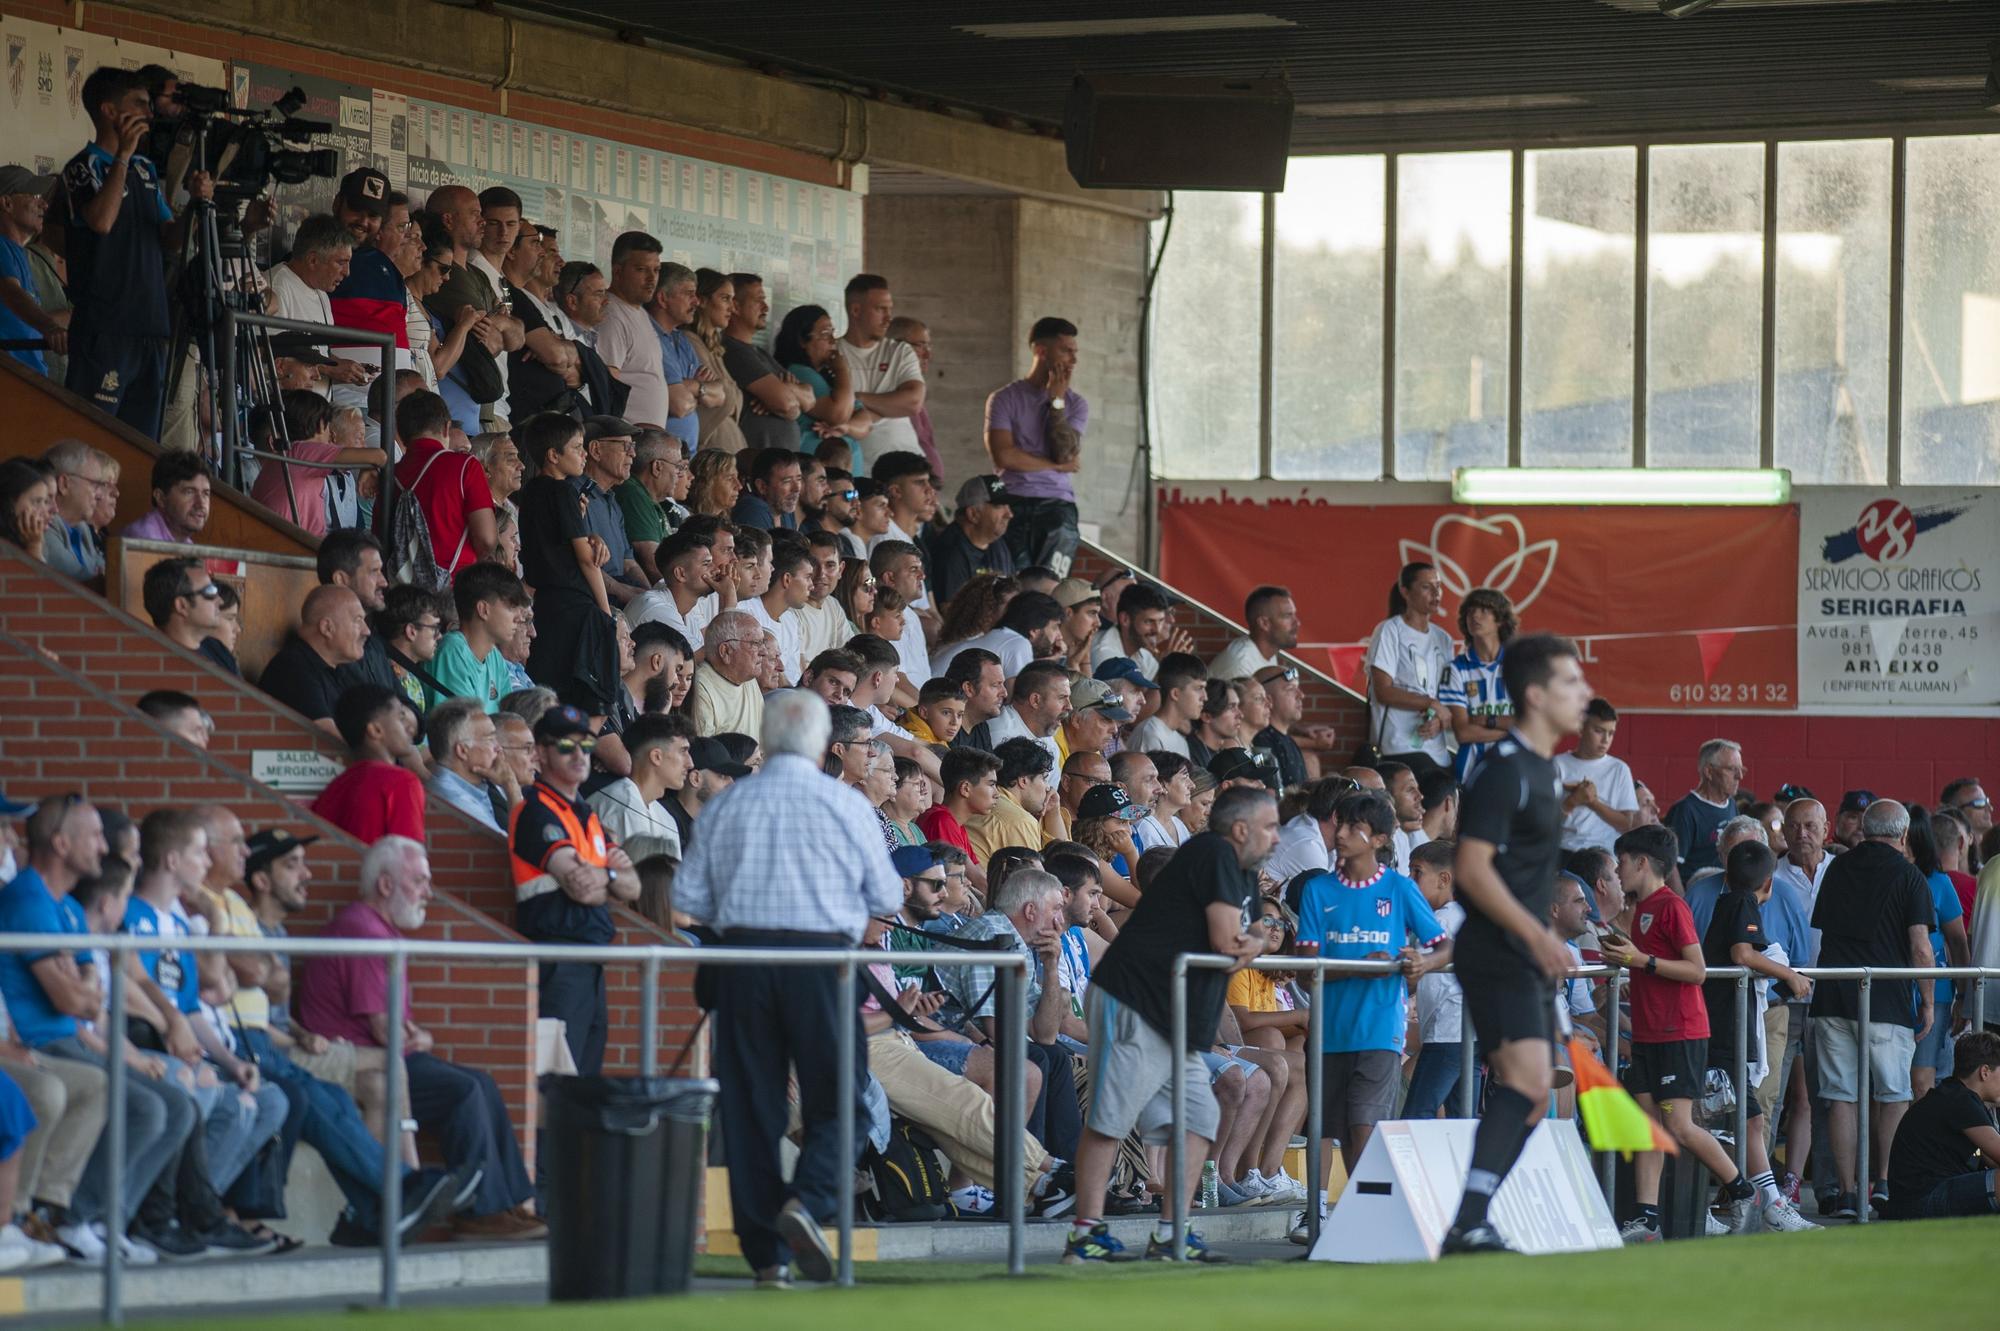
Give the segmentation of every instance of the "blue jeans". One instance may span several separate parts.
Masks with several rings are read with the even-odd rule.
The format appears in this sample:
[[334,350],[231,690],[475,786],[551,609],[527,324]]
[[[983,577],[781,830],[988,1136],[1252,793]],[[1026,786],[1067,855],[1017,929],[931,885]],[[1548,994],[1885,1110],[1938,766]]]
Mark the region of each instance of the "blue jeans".
[[[111,1227],[121,1232],[137,1213],[140,1204],[162,1174],[174,1162],[181,1147],[197,1126],[197,1111],[192,1097],[162,1082],[132,1073],[126,1078],[126,1150],[123,1165],[123,1213]],[[111,1164],[108,1131],[98,1140],[68,1208],[73,1221],[105,1221],[106,1192]],[[109,1071],[107,1060],[72,1037],[50,1043],[37,1050],[42,1056],[69,1059]]]
[[1420,1049],[1412,1074],[1401,1117],[1405,1119],[1431,1119],[1447,1103],[1458,1084],[1461,1072],[1462,1043],[1454,1041],[1450,1043],[1427,1043]]
[[[314,1077],[298,1066],[272,1043],[266,1030],[252,1029],[242,1032],[247,1046],[268,1082],[282,1088],[287,1095],[302,1098],[307,1110],[286,1123],[287,1135],[280,1138],[278,1176],[282,1179],[298,1141],[303,1140],[319,1152],[359,1226],[372,1232],[379,1228],[381,1183],[385,1164],[382,1148],[369,1131],[356,1103],[343,1088]],[[410,1172],[406,1165],[399,1170],[406,1178]]]

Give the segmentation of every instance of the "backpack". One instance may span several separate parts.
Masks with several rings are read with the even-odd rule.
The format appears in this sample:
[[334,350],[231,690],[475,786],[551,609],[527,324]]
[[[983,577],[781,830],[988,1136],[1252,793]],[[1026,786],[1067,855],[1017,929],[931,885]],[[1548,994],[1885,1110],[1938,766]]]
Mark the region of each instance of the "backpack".
[[934,1139],[906,1119],[892,1115],[887,1152],[877,1152],[871,1145],[864,1154],[863,1163],[872,1184],[873,1197],[866,1200],[867,1213],[877,1222],[924,1222],[951,1218],[955,1213],[949,1197],[948,1175],[942,1164],[941,1151]]
[[[433,464],[450,451],[441,448],[427,460],[410,486],[400,491],[389,517],[387,549],[391,575],[395,582],[417,586],[432,592],[444,591],[449,585],[451,576],[436,561],[426,516],[416,496],[417,488]],[[454,568],[469,537],[469,523],[451,563]]]

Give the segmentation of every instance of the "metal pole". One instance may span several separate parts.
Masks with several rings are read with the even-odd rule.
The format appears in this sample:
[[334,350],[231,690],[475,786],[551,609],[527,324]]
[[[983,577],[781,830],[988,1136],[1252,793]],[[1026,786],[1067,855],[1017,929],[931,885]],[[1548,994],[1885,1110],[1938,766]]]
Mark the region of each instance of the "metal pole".
[[[1605,1064],[1615,1081],[1619,1075],[1619,1056],[1621,1023],[1621,1006],[1626,971],[1621,967],[1615,967],[1612,971],[1607,991],[1606,1032],[1608,1046],[1605,1051]],[[1613,1151],[1600,1152],[1600,1181],[1607,1205],[1615,1214],[1617,1187],[1617,1156]]]
[[241,462],[237,450],[240,443],[238,412],[238,378],[235,313],[225,304],[222,311],[223,336],[217,340],[216,350],[219,363],[219,389],[221,401],[215,406],[223,432],[224,447],[218,479],[242,489]]
[[128,1147],[126,1118],[129,1073],[124,1063],[127,979],[125,969],[129,954],[121,951],[108,954],[111,969],[106,1033],[108,1086],[107,1145],[109,1158],[105,1189],[105,1224],[107,1236],[103,1284],[104,1322],[112,1327],[124,1325],[122,1278],[125,1224],[124,1170]]
[[999,1053],[996,1110],[995,1185],[1008,1229],[1008,1274],[1019,1275],[1025,1271],[1025,1221],[1027,1188],[1025,1182],[1024,1140],[1027,1117],[1026,1070],[1027,989],[1025,968],[1006,967],[996,972],[998,1006],[1013,1015],[1014,1034]]
[[399,949],[388,957],[388,972],[385,1062],[385,1102],[383,1110],[383,1139],[384,1163],[380,1203],[381,1299],[383,1308],[394,1309],[400,1306],[399,1280],[402,1161],[401,1149],[402,1113],[406,1082],[404,1024],[407,999],[407,954]]
[[1323,966],[1315,965],[1312,974],[1309,1017],[1305,1051],[1308,1086],[1308,1110],[1305,1125],[1307,1161],[1307,1197],[1304,1208],[1308,1238],[1308,1253],[1317,1244],[1321,1224],[1320,1197],[1325,1187],[1329,1162],[1323,1158],[1321,1125],[1323,1110],[1323,1080],[1324,1074],[1323,1045],[1325,972]]
[[1973,981],[1973,998],[1971,1012],[1972,1030],[1983,1030],[1985,1025],[1986,974],[1983,970]]
[[1170,980],[1171,996],[1170,1049],[1172,1060],[1168,1195],[1171,1223],[1172,1261],[1184,1261],[1188,1223],[1187,1209],[1191,1199],[1186,1195],[1185,1173],[1186,1069],[1187,1022],[1186,997],[1187,955],[1176,955]]
[[1736,976],[1736,1005],[1734,1039],[1735,1102],[1733,1120],[1735,1136],[1734,1156],[1739,1177],[1747,1179],[1748,1160],[1747,1147],[1748,1116],[1747,1107],[1751,1091],[1748,1081],[1748,1033],[1751,988],[1749,970],[1745,968]]
[[1475,1088],[1476,1076],[1475,1036],[1468,1009],[1464,1004],[1461,996],[1461,1035],[1459,1102],[1459,1118],[1475,1118],[1477,1104]]
[[651,1078],[659,1075],[659,991],[661,963],[657,954],[646,958],[642,978],[641,1043],[642,1075]]
[[1871,1027],[1871,976],[1865,968],[1859,986],[1857,1043],[1859,1071],[1856,1105],[1857,1137],[1856,1177],[1858,1194],[1857,1223],[1867,1223],[1870,1209],[1871,1079],[1870,1043]]
[[836,1283],[846,1288],[854,1284],[853,1251],[854,1168],[857,1156],[855,1111],[858,1092],[856,1061],[857,1057],[855,1027],[859,1019],[854,962],[850,959],[840,962],[838,991],[837,1098],[838,1189],[837,1194],[839,1249]]

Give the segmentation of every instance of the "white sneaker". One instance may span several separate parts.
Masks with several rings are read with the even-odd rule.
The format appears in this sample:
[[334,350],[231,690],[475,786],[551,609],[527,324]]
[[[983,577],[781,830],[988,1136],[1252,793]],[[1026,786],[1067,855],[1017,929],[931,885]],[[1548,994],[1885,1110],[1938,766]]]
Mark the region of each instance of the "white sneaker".
[[[1292,1178],[1282,1166],[1274,1178],[1268,1181],[1273,1183],[1292,1201],[1303,1205],[1308,1199],[1308,1189],[1302,1181]],[[1274,1192],[1274,1199],[1280,1195]]]
[[17,1224],[9,1223],[0,1227],[0,1270],[33,1269],[65,1260],[67,1254],[60,1246],[40,1242],[31,1238]]
[[[1293,1212],[1292,1225],[1288,1235],[1289,1241],[1303,1246],[1308,1243],[1310,1237],[1307,1222],[1307,1212],[1303,1209]],[[1319,1223],[1323,1232],[1329,1217],[1329,1208],[1322,1204],[1319,1209]]]
[[1620,1232],[1620,1240],[1627,1245],[1635,1245],[1662,1242],[1663,1236],[1657,1228],[1649,1227],[1642,1219],[1635,1217],[1624,1225]]
[[1705,1222],[1705,1232],[1707,1236],[1712,1237],[1727,1235],[1736,1231],[1736,1226],[1725,1222],[1717,1217],[1712,1210],[1705,1209],[1703,1213]]
[[950,1199],[953,1205],[961,1214],[980,1216],[992,1214],[995,1204],[995,1197],[990,1189],[974,1184],[950,1192]]
[[1765,1205],[1760,1212],[1764,1229],[1779,1232],[1796,1232],[1815,1231],[1820,1228],[1802,1215],[1795,1206],[1781,1198],[1778,1202]]
[[1266,1179],[1256,1168],[1249,1169],[1242,1179],[1234,1185],[1237,1191],[1253,1202],[1260,1202],[1277,1197],[1283,1188],[1275,1179]]
[[81,1265],[102,1266],[106,1255],[106,1245],[96,1226],[83,1223],[74,1223],[60,1226],[56,1232],[58,1238],[74,1262]]

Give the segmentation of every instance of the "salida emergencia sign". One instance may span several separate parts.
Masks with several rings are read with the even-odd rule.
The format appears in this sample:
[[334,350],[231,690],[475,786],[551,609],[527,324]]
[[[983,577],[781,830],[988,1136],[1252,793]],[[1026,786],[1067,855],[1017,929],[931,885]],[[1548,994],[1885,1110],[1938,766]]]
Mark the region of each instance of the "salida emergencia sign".
[[271,789],[290,794],[318,794],[342,771],[340,764],[315,750],[258,749],[252,751],[252,777]]

